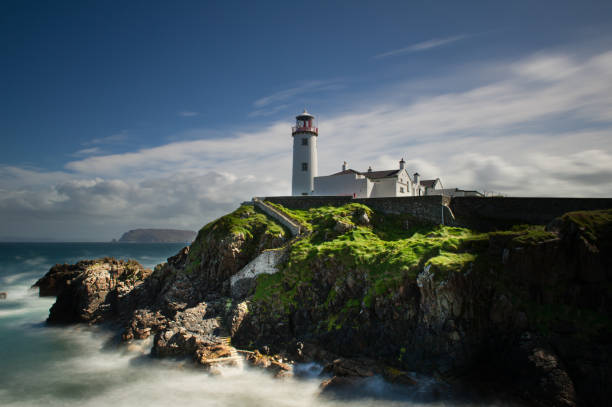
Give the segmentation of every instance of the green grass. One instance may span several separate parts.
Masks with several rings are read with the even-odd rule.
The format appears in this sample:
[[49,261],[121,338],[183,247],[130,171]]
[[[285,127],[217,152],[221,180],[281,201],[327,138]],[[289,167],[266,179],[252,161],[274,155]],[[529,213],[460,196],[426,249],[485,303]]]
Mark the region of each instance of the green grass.
[[242,205],[235,211],[216,220],[209,223],[200,229],[196,238],[191,246],[188,258],[187,272],[191,272],[198,267],[202,254],[211,241],[224,239],[241,236],[247,242],[243,249],[247,255],[256,250],[259,242],[263,237],[276,238],[283,238],[288,236],[288,231],[262,213],[256,211],[254,207],[249,205]]
[[612,237],[612,209],[605,209],[607,210],[583,211],[569,212],[562,216],[562,218],[566,225],[572,223],[576,225],[588,241],[594,243],[603,238],[608,238]]
[[[290,249],[287,262],[275,278],[262,277],[253,300],[289,307],[296,302],[294,297],[297,292],[306,292],[315,268],[323,268],[336,271],[339,278],[358,271],[365,273],[370,291],[361,298],[350,298],[342,308],[341,314],[360,307],[362,303],[369,308],[376,297],[389,295],[408,279],[413,281],[430,259],[439,273],[459,272],[485,248],[483,235],[463,228],[424,224],[408,216],[381,215],[362,204],[349,204],[339,207],[326,206],[304,210],[291,210],[278,205],[274,206],[308,227],[312,233],[294,243]],[[334,227],[339,221],[353,225],[354,229],[344,233],[335,232]],[[320,306],[329,307],[337,298],[332,288]],[[364,212],[371,221],[369,225],[362,225],[357,221]],[[337,318],[328,322],[336,328],[338,323]],[[473,252],[467,253],[467,248]],[[290,308],[283,311],[290,312]]]

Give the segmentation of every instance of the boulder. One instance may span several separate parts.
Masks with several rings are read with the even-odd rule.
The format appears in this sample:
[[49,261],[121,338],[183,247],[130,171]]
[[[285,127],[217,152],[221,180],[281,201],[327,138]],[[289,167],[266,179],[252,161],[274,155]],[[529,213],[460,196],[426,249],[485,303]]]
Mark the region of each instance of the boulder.
[[355,360],[340,358],[335,360],[324,368],[324,371],[328,373],[332,373],[336,376],[370,377],[376,374],[375,364],[371,361],[359,360]]
[[32,288],[39,288],[39,297],[56,296],[64,289],[69,282],[83,272],[92,262],[90,261],[81,261],[73,265],[65,264],[57,264],[51,268],[48,272],[33,285]]
[[339,220],[338,220],[335,225],[334,227],[334,231],[342,234],[354,229],[355,227],[353,224]]
[[277,355],[275,356],[271,356],[265,355],[256,350],[255,352],[249,353],[246,356],[246,360],[251,366],[255,367],[262,368],[273,373],[274,377],[278,378],[292,376],[292,369],[291,365],[283,362],[281,357]]
[[331,378],[323,381],[320,385],[320,390],[322,395],[333,395],[340,392],[340,393],[348,391],[357,386],[364,380],[360,377],[342,376],[334,376]]

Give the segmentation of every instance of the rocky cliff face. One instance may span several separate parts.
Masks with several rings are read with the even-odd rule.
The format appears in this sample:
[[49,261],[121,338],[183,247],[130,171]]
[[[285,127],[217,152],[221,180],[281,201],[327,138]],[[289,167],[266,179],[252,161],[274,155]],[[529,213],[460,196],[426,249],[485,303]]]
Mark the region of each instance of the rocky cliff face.
[[[507,389],[534,404],[562,406],[603,405],[609,401],[610,359],[612,256],[612,211],[569,214],[551,224],[548,231],[538,227],[518,227],[510,231],[482,234],[463,229],[420,224],[409,217],[383,216],[362,205],[353,204],[338,208],[319,208],[306,211],[284,211],[304,225],[310,232],[288,243],[282,227],[247,206],[202,228],[193,244],[150,272],[115,262],[82,262],[74,266],[56,266],[38,284],[42,294],[58,294],[49,322],[84,322],[117,321],[122,327],[124,341],[154,336],[154,355],[191,358],[208,368],[222,360],[231,363],[237,355],[227,341],[243,349],[262,350],[249,356],[253,363],[277,369],[285,364],[264,354],[282,354],[285,359],[329,361],[329,370],[341,377],[370,365],[368,372],[382,372],[387,378],[408,381],[405,370],[432,372],[449,380],[469,378]],[[230,278],[264,250],[289,244],[279,273],[258,275],[255,289],[240,298],[230,298]],[[348,362],[338,356],[357,360]]]

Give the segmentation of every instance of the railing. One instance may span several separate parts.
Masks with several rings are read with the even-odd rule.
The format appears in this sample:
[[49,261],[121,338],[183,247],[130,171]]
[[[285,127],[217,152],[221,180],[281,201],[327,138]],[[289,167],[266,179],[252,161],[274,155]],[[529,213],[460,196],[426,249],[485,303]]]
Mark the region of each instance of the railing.
[[312,132],[318,134],[318,128],[314,127],[294,127],[296,126],[292,127],[292,133],[301,132]]

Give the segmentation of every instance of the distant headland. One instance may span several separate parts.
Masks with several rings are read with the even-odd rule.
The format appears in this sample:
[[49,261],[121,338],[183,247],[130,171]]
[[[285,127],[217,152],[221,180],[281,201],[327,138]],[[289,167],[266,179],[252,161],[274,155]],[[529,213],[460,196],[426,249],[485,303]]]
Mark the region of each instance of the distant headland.
[[182,243],[184,242],[188,243],[194,240],[196,233],[195,231],[187,230],[163,229],[136,229],[125,232],[117,242],[132,243]]

